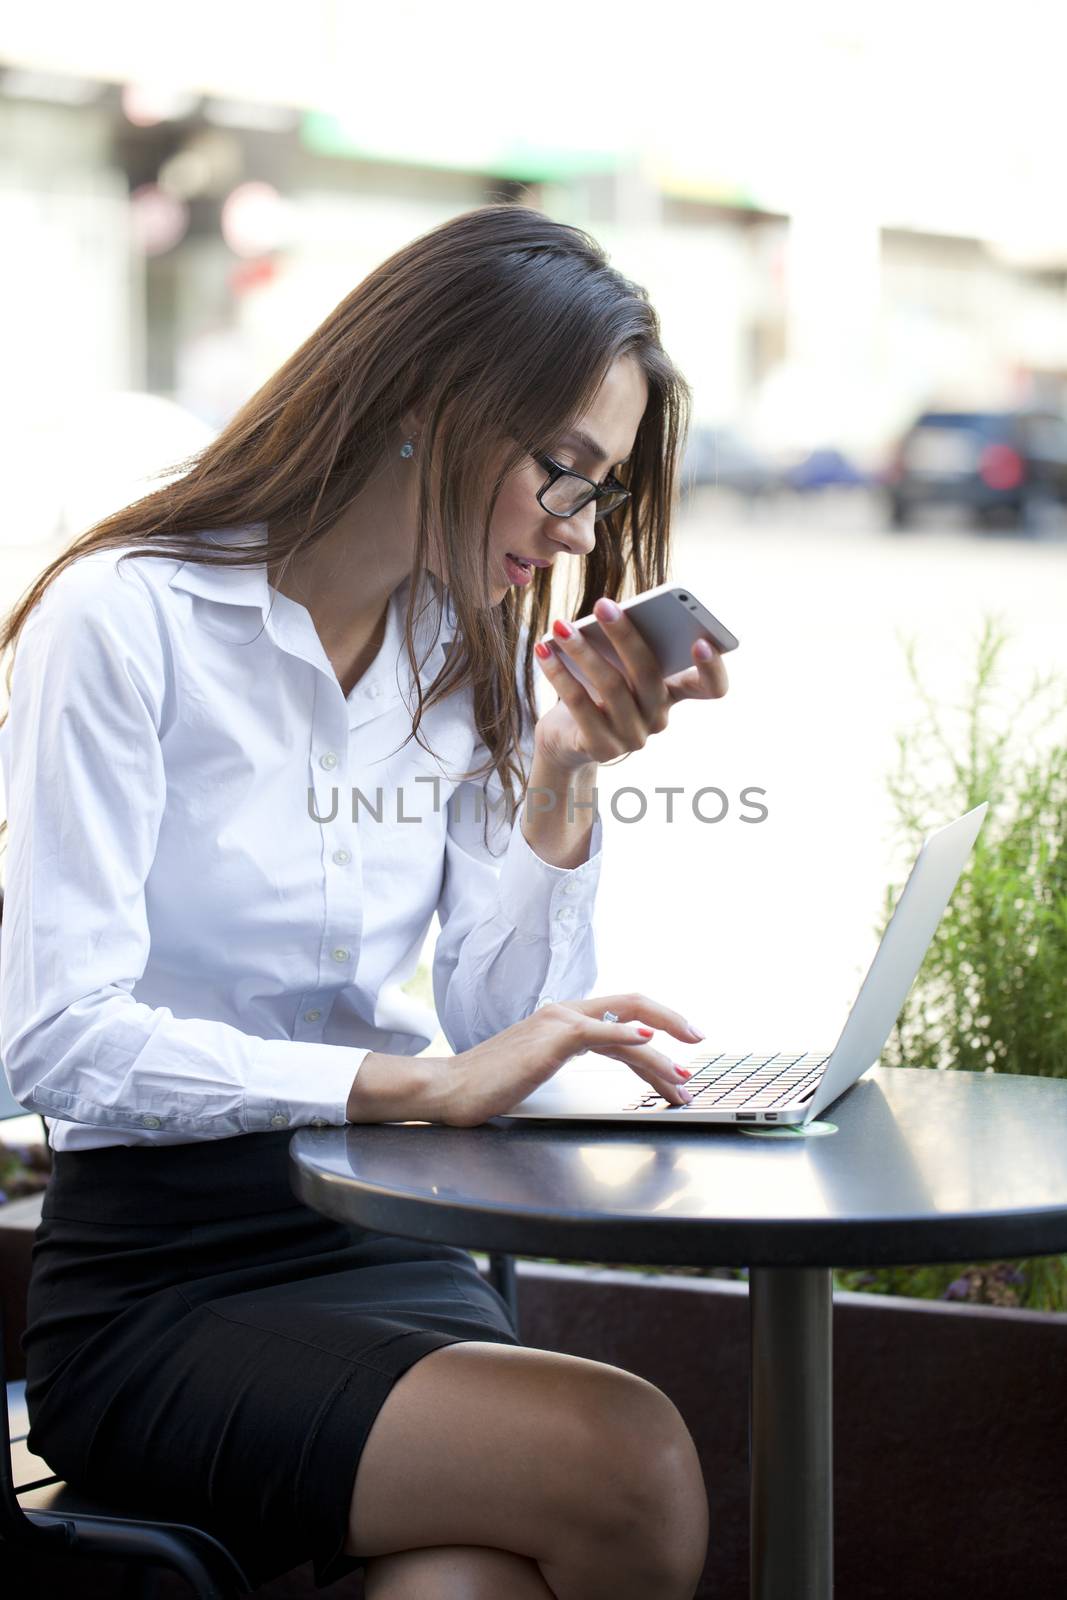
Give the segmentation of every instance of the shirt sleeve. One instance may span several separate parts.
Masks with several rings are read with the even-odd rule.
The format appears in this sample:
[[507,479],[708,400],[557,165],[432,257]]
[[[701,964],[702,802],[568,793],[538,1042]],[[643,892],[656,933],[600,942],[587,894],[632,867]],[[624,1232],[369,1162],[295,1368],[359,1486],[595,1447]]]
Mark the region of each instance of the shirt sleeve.
[[[437,911],[441,929],[433,958],[433,990],[440,1026],[453,1051],[463,1051],[510,1026],[549,1000],[586,997],[596,985],[597,962],[592,918],[602,862],[602,820],[595,815],[587,860],[570,870],[547,863],[533,850],[522,832],[522,805],[508,830],[500,776],[494,772],[484,779],[461,782],[448,799],[444,877]],[[527,771],[533,754],[533,729],[526,727],[523,743]],[[479,740],[471,766],[479,765],[487,756],[486,746]],[[488,830],[489,850],[482,838]]]
[[174,709],[167,642],[149,592],[135,573],[83,558],[58,574],[24,624],[15,652],[8,720],[2,729],[8,821],[4,916],[0,928],[0,1052],[14,1096],[27,1109],[60,1119],[117,1129],[160,1129],[194,1138],[218,1138],[306,1122],[344,1123],[348,1093],[367,1049],[253,1036],[220,1021],[176,1017],[167,1006],[150,1007],[132,997],[151,950],[145,892],[167,794],[161,735]]

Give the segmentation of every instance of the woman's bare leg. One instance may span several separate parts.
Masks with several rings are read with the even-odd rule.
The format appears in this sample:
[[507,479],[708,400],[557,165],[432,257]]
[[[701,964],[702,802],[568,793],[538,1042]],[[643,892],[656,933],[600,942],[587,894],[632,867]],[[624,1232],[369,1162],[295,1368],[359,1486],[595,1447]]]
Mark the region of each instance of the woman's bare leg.
[[708,1526],[706,1493],[695,1446],[678,1410],[657,1387],[619,1368],[579,1357],[484,1341],[462,1341],[431,1351],[400,1376],[380,1410],[363,1448],[352,1497],[346,1552],[372,1557],[442,1547],[487,1546],[533,1560],[554,1600],[692,1600],[705,1560]]

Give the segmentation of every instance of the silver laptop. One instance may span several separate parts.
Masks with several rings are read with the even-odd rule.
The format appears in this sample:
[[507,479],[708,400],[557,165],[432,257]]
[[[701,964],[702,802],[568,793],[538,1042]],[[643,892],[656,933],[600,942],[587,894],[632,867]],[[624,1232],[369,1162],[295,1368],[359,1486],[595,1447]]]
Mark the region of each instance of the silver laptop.
[[575,1058],[502,1116],[602,1122],[687,1118],[698,1122],[806,1124],[844,1094],[869,1067],[875,1065],[915,978],[989,806],[986,800],[952,823],[926,836],[838,1039],[832,1047],[810,1050],[704,1050],[687,1060],[694,1073],[686,1083],[693,1101],[679,1106],[669,1101],[622,1063],[589,1051]]

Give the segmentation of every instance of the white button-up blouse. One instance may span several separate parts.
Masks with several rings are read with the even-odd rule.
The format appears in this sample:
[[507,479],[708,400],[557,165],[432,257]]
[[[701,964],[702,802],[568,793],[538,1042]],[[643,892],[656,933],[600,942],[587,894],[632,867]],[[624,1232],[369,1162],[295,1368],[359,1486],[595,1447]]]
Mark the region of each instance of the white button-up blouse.
[[[367,1052],[415,1055],[441,1031],[457,1053],[512,1025],[551,997],[585,997],[597,981],[592,914],[601,865],[602,820],[595,816],[588,860],[571,870],[545,863],[523,837],[521,807],[509,831],[499,779],[451,779],[484,759],[468,686],[426,711],[419,729],[433,756],[411,734],[414,686],[402,636],[409,577],[391,594],[380,652],[346,699],[306,607],[269,586],[265,563],[224,568],[151,555],[117,562],[118,551],[94,551],[62,571],[27,618],[16,647],[9,713],[0,735],[9,827],[0,956],[0,1055],[16,1100],[46,1117],[54,1149],[199,1140],[304,1124],[343,1124],[351,1084]],[[413,974],[435,911],[441,923],[431,970],[437,1016],[402,988]],[[437,639],[420,672],[424,693],[441,668],[457,622],[449,595]],[[417,660],[434,637],[437,598],[424,577],[427,604],[415,624]],[[523,737],[528,771],[534,735]],[[218,542],[247,530],[215,531]],[[487,812],[491,851],[482,844]]]

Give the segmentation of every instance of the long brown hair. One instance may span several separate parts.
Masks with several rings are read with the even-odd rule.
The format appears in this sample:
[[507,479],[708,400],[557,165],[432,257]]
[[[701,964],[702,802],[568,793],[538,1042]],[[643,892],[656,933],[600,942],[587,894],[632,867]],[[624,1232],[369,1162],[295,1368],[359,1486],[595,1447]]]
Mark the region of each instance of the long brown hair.
[[[523,727],[537,721],[532,646],[549,625],[552,571],[541,570],[525,590],[510,590],[498,607],[475,603],[485,594],[489,527],[505,478],[534,449],[547,452],[589,404],[615,357],[633,355],[647,379],[648,399],[630,460],[617,473],[632,491],[624,507],[597,522],[597,545],[582,564],[584,583],[572,614],[586,614],[600,594],[616,598],[666,581],[678,459],[689,425],[692,392],[661,346],[658,316],[645,289],[618,273],[593,237],[525,205],[501,201],[461,213],[403,246],[363,279],[206,446],[165,472],[181,476],[95,523],[47,566],[0,625],[0,652],[13,647],[6,680],[10,694],[17,638],[28,614],[61,570],[91,551],[137,544],[121,560],[144,554],[220,566],[267,561],[280,579],[297,553],[310,547],[335,524],[398,436],[402,418],[415,406],[425,415],[417,453],[418,501],[414,571],[424,571],[432,521],[440,532],[447,585],[455,606],[457,643],[424,699],[412,636],[417,585],[412,584],[403,629],[418,698],[411,736],[417,737],[424,709],[470,682],[477,729],[490,757],[466,777],[498,774],[512,820],[523,796],[513,793],[512,776],[529,781],[515,757]],[[203,533],[221,528],[249,529],[242,542],[205,543]],[[523,625],[528,624],[519,695],[519,649]]]

